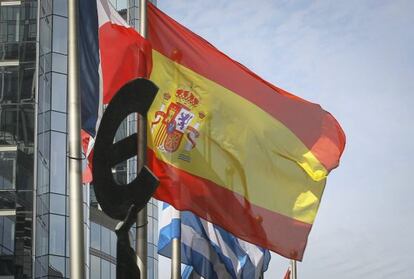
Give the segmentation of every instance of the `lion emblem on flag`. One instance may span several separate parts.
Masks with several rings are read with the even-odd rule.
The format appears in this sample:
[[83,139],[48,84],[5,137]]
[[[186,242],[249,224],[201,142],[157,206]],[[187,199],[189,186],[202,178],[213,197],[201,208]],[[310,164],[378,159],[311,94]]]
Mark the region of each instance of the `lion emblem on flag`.
[[185,140],[184,151],[191,151],[196,145],[196,140],[199,136],[199,129],[201,122],[205,117],[205,113],[197,110],[200,103],[200,98],[195,93],[188,90],[181,89],[177,89],[174,95],[168,93],[164,93],[161,107],[155,114],[154,121],[151,122],[151,131],[154,136],[154,146],[163,152],[173,153],[177,151],[181,145],[183,139]]

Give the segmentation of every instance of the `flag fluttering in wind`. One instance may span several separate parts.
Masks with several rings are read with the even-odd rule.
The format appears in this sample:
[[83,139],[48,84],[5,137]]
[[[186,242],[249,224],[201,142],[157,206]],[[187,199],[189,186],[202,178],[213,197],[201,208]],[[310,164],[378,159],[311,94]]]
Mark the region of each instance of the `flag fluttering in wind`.
[[[164,203],[160,224],[160,234],[158,246],[158,253],[171,259],[172,239],[177,237],[181,234],[181,262],[192,267],[196,273],[204,278],[225,278],[250,279],[259,278],[263,272],[267,270],[270,259],[270,254],[268,250],[262,248],[239,239],[217,226],[202,219],[187,211],[181,213],[181,220],[177,212],[172,206]],[[190,278],[191,271],[187,270],[186,276]]]
[[152,54],[153,66],[150,78],[160,89],[148,115],[148,164],[161,181],[155,197],[171,204],[179,210],[189,210],[202,218],[218,225],[242,239],[269,249],[291,259],[301,260],[321,199],[328,173],[337,166],[345,144],[345,136],[338,122],[318,105],[299,98],[265,81],[215,48],[210,44],[160,11],[149,3],[148,14],[148,37],[153,49]]
[[[80,79],[82,123],[82,134],[84,150],[91,163],[93,140],[99,125],[104,105],[108,104],[118,90],[129,81],[139,77],[147,77],[151,70],[151,48],[149,44],[134,28],[130,27],[107,0],[95,0],[91,1],[80,1],[80,44],[79,48],[80,58]],[[83,182],[90,182],[92,178],[88,168]]]
[[194,271],[194,268],[195,267],[186,265],[181,275],[181,278],[184,279],[198,279],[203,278]]
[[328,173],[337,166],[345,144],[345,135],[336,120],[318,105],[308,102],[266,82],[243,66],[226,56],[211,45],[149,4],[148,15],[148,36],[153,48],[150,56],[150,46],[133,28],[129,27],[106,0],[80,1],[81,26],[80,35],[82,114],[82,127],[89,139],[84,140],[89,155],[103,107],[123,84],[134,78],[147,75],[153,65],[150,78],[160,89],[148,115],[148,164],[161,181],[155,197],[171,204],[177,209],[188,210],[232,233],[239,238],[269,249],[291,259],[301,260],[321,199]]

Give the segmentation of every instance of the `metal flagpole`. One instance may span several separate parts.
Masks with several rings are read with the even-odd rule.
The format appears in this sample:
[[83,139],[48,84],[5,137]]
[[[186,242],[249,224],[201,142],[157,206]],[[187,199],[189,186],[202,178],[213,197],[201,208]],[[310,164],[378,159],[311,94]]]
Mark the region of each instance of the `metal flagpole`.
[[71,278],[76,279],[81,279],[85,278],[85,257],[84,253],[85,249],[83,223],[83,195],[81,179],[81,139],[80,132],[81,128],[80,117],[79,73],[78,52],[78,0],[69,0],[68,3],[68,122],[69,144],[69,192],[70,210],[69,214],[70,226],[70,270]]
[[297,265],[296,260],[291,260],[291,279],[297,279]]
[[[140,270],[141,279],[147,279],[147,225],[148,221],[147,212],[147,205],[138,213],[137,219],[136,238],[136,246],[137,260],[138,266]],[[146,160],[146,135],[146,118],[138,114],[137,119],[138,148],[137,161],[137,174],[145,164]],[[139,32],[143,38],[147,37],[147,0],[140,0],[140,21]]]
[[180,279],[181,277],[181,211],[175,211],[175,213],[179,216],[177,216],[180,221],[180,227],[179,232],[180,232],[178,237],[173,239],[172,242],[172,246],[171,267],[171,278],[174,279]]

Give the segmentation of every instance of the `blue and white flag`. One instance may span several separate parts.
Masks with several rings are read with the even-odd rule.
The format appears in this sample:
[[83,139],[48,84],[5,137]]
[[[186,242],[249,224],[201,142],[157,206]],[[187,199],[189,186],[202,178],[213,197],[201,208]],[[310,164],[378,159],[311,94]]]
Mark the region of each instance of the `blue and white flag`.
[[189,276],[195,272],[203,278],[228,278],[247,279],[260,278],[262,272],[267,270],[270,259],[270,254],[268,250],[262,248],[237,238],[228,232],[215,225],[204,220],[187,211],[181,212],[181,220],[179,212],[172,207],[164,203],[160,224],[160,233],[158,247],[158,254],[171,258],[172,240],[180,235],[181,230],[181,262],[194,268],[192,273],[189,267],[183,274],[183,278],[196,278],[194,277],[184,277],[184,275]]

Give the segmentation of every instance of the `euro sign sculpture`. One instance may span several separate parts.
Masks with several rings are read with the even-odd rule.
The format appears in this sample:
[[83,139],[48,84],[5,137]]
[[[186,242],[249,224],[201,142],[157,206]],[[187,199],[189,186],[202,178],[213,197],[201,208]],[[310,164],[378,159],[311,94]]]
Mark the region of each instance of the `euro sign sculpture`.
[[147,203],[157,188],[159,181],[145,165],[134,180],[125,185],[118,185],[113,176],[112,167],[137,155],[138,145],[137,134],[131,135],[115,143],[114,138],[119,126],[126,117],[132,113],[138,113],[145,118],[158,90],[155,84],[148,80],[139,78],[128,83],[121,88],[113,98],[104,112],[95,141],[93,160],[93,183],[96,197],[104,213],[113,218],[121,221],[117,226],[115,230],[118,238],[117,243],[117,278],[140,278],[139,268],[136,264],[136,256],[134,251],[130,246],[128,233],[135,220],[137,214]]

